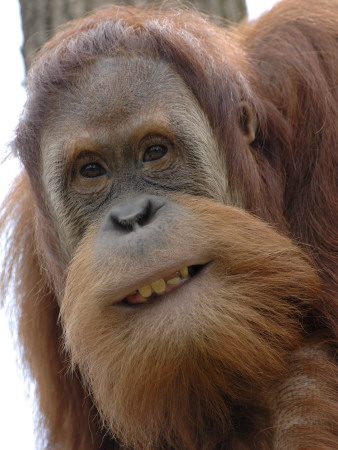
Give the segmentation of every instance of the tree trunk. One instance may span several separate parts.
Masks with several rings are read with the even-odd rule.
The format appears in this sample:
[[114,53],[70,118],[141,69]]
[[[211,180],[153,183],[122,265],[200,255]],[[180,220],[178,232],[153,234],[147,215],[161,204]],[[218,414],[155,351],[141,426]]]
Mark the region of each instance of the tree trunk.
[[[28,69],[36,51],[51,37],[56,27],[72,19],[78,18],[85,13],[105,3],[105,0],[20,0],[22,23],[24,38],[24,42],[22,51],[25,62],[26,69]],[[192,0],[198,10],[214,15],[237,21],[244,17],[246,11],[245,0]],[[130,0],[123,3],[126,4],[141,4],[146,2],[138,0]]]

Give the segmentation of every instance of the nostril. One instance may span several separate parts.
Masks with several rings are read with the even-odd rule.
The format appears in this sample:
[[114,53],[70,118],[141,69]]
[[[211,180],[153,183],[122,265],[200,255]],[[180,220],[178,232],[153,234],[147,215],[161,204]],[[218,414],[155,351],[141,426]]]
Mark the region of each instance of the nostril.
[[130,232],[133,231],[134,227],[134,225],[133,221],[120,219],[113,215],[111,215],[111,220],[114,226],[122,231]]
[[147,224],[151,219],[153,215],[152,213],[151,215],[151,202],[149,201],[145,207],[143,212],[139,214],[135,217],[135,222],[141,227]]

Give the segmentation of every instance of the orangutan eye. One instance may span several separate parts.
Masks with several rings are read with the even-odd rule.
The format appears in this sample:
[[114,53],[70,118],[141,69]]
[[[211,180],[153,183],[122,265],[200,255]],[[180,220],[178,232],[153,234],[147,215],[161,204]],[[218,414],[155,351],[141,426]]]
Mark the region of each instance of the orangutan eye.
[[143,157],[143,162],[148,162],[155,161],[160,159],[166,154],[168,150],[166,146],[162,145],[155,145],[148,147],[145,151]]
[[98,163],[89,163],[84,166],[80,169],[80,173],[82,177],[87,178],[96,178],[102,176],[106,174],[106,170]]

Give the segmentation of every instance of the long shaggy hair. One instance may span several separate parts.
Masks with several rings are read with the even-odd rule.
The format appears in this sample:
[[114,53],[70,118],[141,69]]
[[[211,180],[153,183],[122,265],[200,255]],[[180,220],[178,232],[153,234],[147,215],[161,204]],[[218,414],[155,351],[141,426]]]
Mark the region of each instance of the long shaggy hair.
[[[338,424],[337,381],[333,339],[338,336],[337,259],[337,219],[338,1],[283,1],[257,21],[226,31],[199,14],[185,9],[106,7],[64,26],[40,51],[27,78],[28,99],[13,145],[13,152],[25,167],[4,204],[0,226],[8,241],[1,278],[2,296],[13,285],[23,356],[32,377],[36,380],[43,425],[47,432],[47,448],[77,450],[130,448],[141,449],[178,448],[197,449],[228,448],[234,450],[247,448],[266,449],[336,448]],[[227,207],[214,195],[165,194],[175,213],[164,220],[162,246],[142,260],[121,247],[100,261],[94,251],[101,227],[99,215],[85,231],[68,264],[53,211],[61,209],[59,204],[51,206],[43,173],[43,141],[57,100],[84,76],[86,67],[103,57],[121,57],[134,55],[166,62],[184,82],[209,123],[218,149],[217,155],[205,155],[205,164],[218,181],[224,175],[224,189],[232,202]],[[148,266],[164,270],[167,261],[180,261],[182,253],[212,261],[194,281],[180,287],[180,301],[154,303],[126,311],[112,308],[110,294],[124,284],[128,273],[142,274]],[[257,123],[256,134],[248,146],[239,129],[245,129],[252,109]],[[60,192],[68,190],[62,180],[54,180]]]

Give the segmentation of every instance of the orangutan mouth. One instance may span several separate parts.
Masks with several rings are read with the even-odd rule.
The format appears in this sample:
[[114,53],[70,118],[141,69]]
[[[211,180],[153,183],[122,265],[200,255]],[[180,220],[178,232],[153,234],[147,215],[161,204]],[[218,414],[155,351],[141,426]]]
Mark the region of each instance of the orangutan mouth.
[[190,266],[186,266],[174,272],[169,275],[159,279],[134,291],[127,296],[123,299],[123,303],[134,305],[146,303],[150,300],[164,294],[168,293],[177,288],[190,279],[202,270],[205,265],[194,265]]

